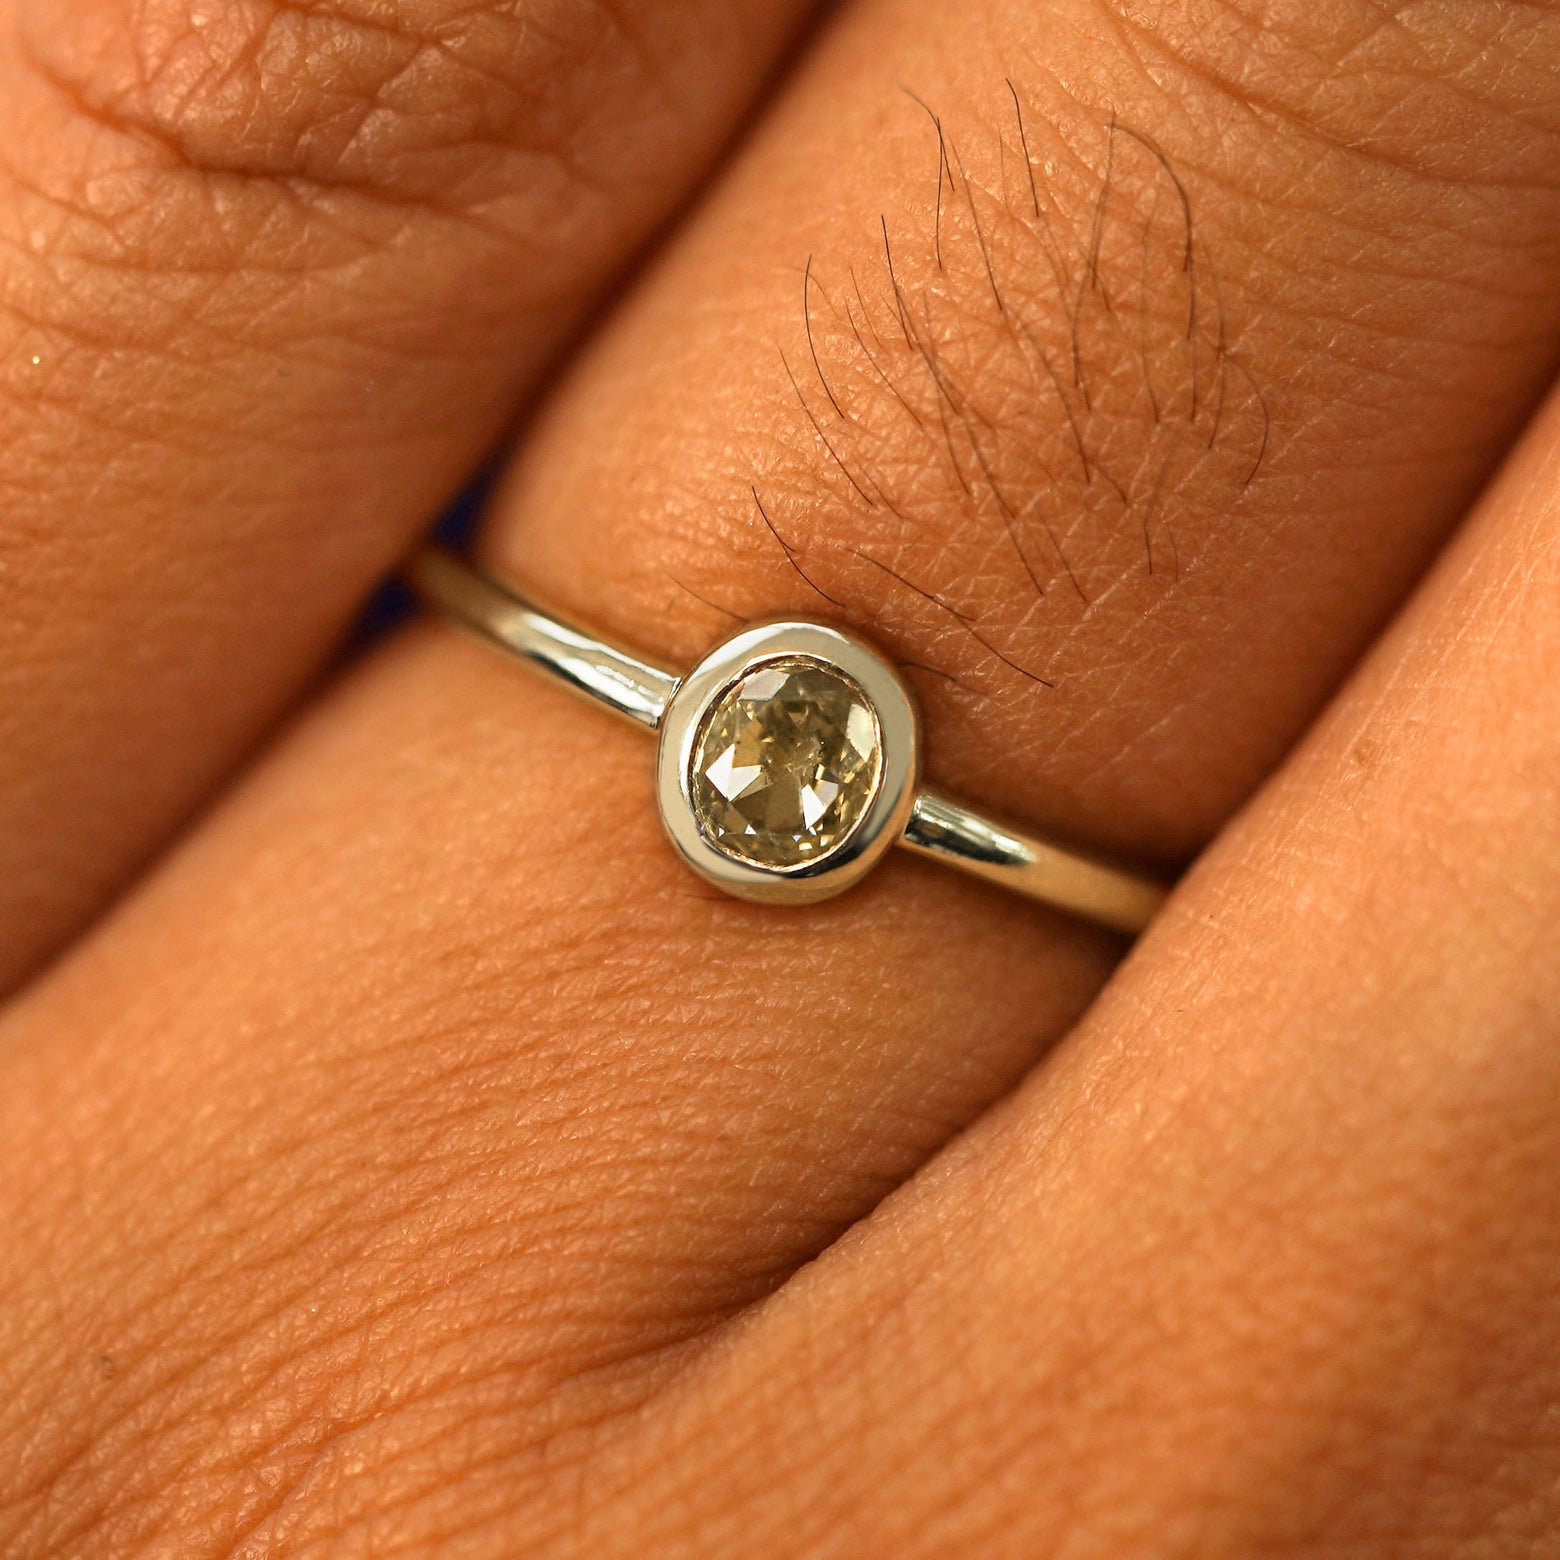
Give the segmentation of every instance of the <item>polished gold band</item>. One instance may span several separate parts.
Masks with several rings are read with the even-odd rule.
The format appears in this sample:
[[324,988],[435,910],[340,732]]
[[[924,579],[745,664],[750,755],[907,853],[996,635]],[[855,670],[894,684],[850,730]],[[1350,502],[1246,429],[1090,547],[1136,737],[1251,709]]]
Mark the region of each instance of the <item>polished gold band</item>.
[[[919,784],[921,735],[916,707],[894,666],[858,638],[827,625],[789,618],[756,624],[728,639],[685,676],[544,613],[509,586],[437,547],[428,547],[408,566],[408,579],[425,599],[490,642],[661,739],[657,794],[666,831],[690,868],[733,895],[765,903],[808,903],[834,896],[860,879],[894,843],[1042,903],[1130,935],[1143,930],[1164,901],[1166,887],[1146,877],[1087,858],[995,821]],[[715,718],[737,709],[735,729],[742,729],[742,712],[757,708],[750,690],[777,684],[797,670],[814,672],[811,683],[869,713],[857,723],[854,746],[836,741],[851,771],[820,768],[822,744],[810,736],[802,749],[811,765],[801,792],[809,821],[815,812],[830,819],[832,833],[801,822],[769,841],[740,813],[741,831],[711,827],[708,801],[714,768],[699,757]],[[786,721],[806,720],[805,681],[787,685]],[[749,763],[726,786],[735,796],[744,776],[750,790],[770,779]],[[728,753],[722,776],[733,773]]]

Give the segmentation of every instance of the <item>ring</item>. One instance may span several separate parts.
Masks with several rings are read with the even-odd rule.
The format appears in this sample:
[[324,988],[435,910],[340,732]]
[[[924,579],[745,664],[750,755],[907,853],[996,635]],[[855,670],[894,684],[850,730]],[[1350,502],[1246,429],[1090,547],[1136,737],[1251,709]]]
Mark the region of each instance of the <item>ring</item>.
[[735,897],[767,904],[807,904],[830,898],[860,881],[895,843],[1055,908],[1131,935],[1144,929],[1168,893],[1159,882],[1066,850],[988,818],[921,784],[921,730],[917,703],[894,665],[857,636],[821,623],[786,617],[754,623],[717,645],[686,677],[552,617],[509,586],[438,547],[427,547],[408,564],[407,579],[424,599],[502,650],[540,668],[574,690],[660,738],[656,788],[662,822],[681,858],[700,876]]

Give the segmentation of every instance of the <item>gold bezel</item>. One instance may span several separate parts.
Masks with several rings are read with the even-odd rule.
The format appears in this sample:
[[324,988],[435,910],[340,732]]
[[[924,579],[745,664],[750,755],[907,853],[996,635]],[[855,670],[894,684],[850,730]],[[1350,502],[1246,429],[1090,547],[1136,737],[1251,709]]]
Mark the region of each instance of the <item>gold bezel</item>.
[[[848,633],[820,624],[791,620],[777,620],[748,627],[712,650],[676,688],[661,723],[657,775],[658,802],[665,829],[683,860],[701,877],[736,897],[767,904],[808,904],[830,898],[859,882],[903,834],[914,803],[919,776],[919,718],[912,694],[895,668],[873,649]],[[700,830],[689,780],[693,753],[708,712],[728,689],[758,667],[777,660],[809,660],[837,670],[859,688],[876,716],[881,746],[878,786],[865,814],[846,839],[824,857],[788,868],[768,868],[731,857],[709,841]]]

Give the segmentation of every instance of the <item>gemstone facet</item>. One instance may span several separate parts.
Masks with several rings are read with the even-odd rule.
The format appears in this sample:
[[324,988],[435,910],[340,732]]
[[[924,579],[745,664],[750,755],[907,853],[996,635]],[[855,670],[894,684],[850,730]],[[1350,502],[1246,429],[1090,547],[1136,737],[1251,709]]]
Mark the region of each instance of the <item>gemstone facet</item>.
[[792,659],[764,664],[742,676],[713,701],[693,747],[690,788],[700,832],[724,855],[780,871],[815,861],[843,846],[868,811],[878,789],[882,766],[880,722],[862,691],[838,669],[811,660]]

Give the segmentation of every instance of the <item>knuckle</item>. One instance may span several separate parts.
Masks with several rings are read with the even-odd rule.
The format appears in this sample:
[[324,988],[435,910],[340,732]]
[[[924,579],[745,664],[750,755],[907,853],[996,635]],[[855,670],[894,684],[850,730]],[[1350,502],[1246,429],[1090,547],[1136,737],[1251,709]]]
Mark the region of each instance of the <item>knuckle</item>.
[[92,0],[78,7],[23,7],[20,37],[26,59],[86,118],[195,171],[416,198],[451,189],[493,152],[555,151],[568,134],[568,83],[580,67],[610,49],[630,47],[601,4],[565,5],[547,0],[489,0],[476,6],[444,0],[398,0],[387,6],[352,0]]
[[1309,140],[1332,152],[1425,178],[1481,182],[1497,164],[1506,176],[1551,183],[1560,113],[1551,85],[1556,48],[1560,46],[1560,6],[1549,0],[1514,6],[1499,0],[1319,0],[1217,0],[1198,10],[1148,5],[1141,0],[1097,0],[1136,55],[1154,62],[1152,73],[1162,81],[1165,69],[1185,77],[1191,86],[1233,101],[1238,111],[1262,125]]
[[[610,0],[83,0],[78,4],[9,7],[0,52],[11,76],[0,96],[0,335],[22,344],[0,377],[0,394],[36,412],[42,393],[61,413],[122,416],[124,377],[99,372],[104,354],[124,351],[149,368],[142,394],[168,393],[158,412],[171,427],[207,403],[188,396],[181,364],[240,354],[249,375],[292,371],[300,354],[334,377],[345,341],[360,361],[445,372],[458,355],[494,354],[493,339],[521,311],[570,300],[647,198],[609,208],[602,192],[636,170],[598,171],[604,137],[590,133],[592,115],[607,113],[604,77],[622,88],[609,111],[644,117],[661,39],[626,25]],[[463,278],[419,311],[385,281],[406,256],[406,239],[434,271]],[[297,298],[325,273],[332,285],[313,291],[313,330],[299,342]],[[308,416],[279,413],[281,438],[297,437]]]

